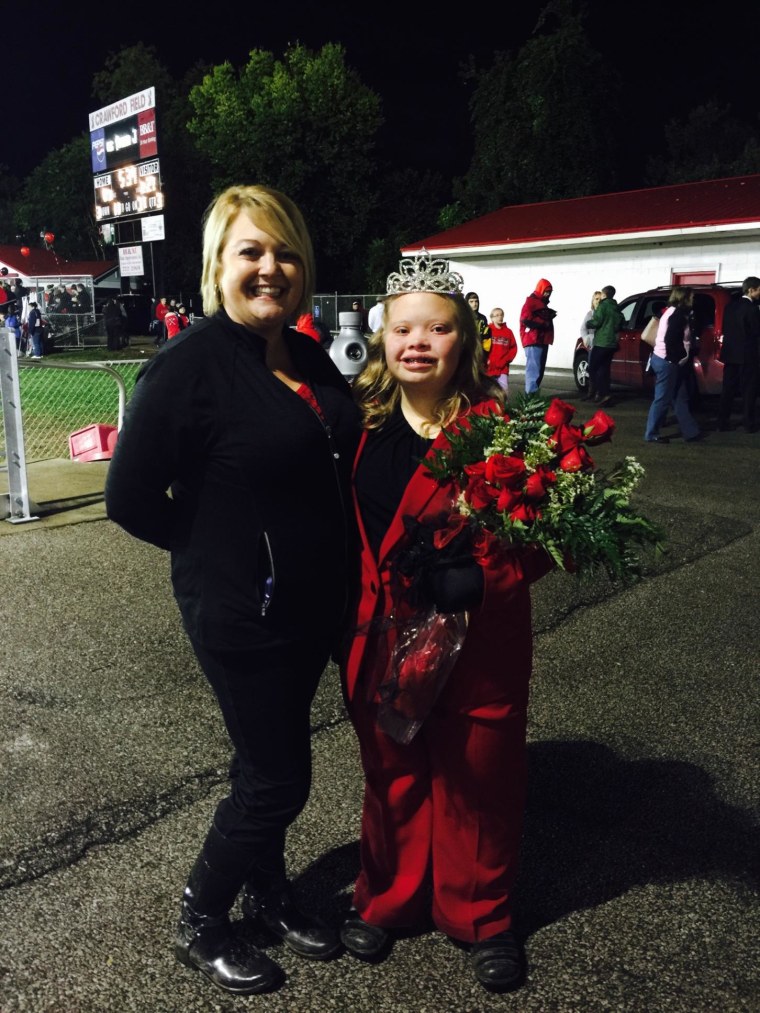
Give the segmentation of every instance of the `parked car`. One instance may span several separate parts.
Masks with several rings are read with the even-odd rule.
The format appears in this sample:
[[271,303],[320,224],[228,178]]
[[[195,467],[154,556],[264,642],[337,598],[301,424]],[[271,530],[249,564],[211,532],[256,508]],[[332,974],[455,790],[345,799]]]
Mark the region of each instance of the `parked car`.
[[[642,331],[653,314],[660,316],[667,305],[672,286],[664,286],[631,296],[619,302],[619,307],[625,322],[619,336],[619,346],[613,357],[611,365],[611,379],[614,384],[630,387],[650,389],[653,385],[653,376],[645,371],[651,348],[640,340]],[[723,310],[730,300],[741,296],[741,284],[723,285],[694,285],[693,311],[694,329],[698,337],[698,348],[694,363],[694,371],[699,392],[705,394],[717,394],[721,391],[723,366],[719,359],[723,335]],[[580,391],[585,391],[588,383],[588,351],[579,337],[575,347],[573,366],[575,382]]]

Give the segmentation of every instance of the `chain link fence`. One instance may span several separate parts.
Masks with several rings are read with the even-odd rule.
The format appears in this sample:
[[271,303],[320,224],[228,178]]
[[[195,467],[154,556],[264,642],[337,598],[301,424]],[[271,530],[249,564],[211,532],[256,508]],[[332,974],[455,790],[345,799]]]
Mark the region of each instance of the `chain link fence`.
[[[34,365],[20,362],[19,383],[25,447],[27,463],[55,458],[69,458],[69,435],[92,424],[118,425],[119,394],[117,383],[108,373],[78,367],[69,362],[65,369],[57,367],[55,363]],[[118,372],[125,382],[127,399],[131,395],[139,369],[145,360],[122,360],[103,363]],[[5,452],[5,434],[3,414],[0,410],[0,448]]]
[[[96,423],[116,425],[118,418],[118,391],[114,379],[107,374],[69,368],[59,369],[53,361],[34,366],[22,359],[19,363],[19,381],[27,463],[69,456],[69,434]],[[104,344],[105,340],[102,316],[93,314],[50,314],[50,343],[61,346],[80,346]],[[358,299],[366,312],[376,300],[375,294],[334,294],[318,294],[314,298],[315,310],[333,332],[339,330],[338,313],[351,310],[354,301]],[[127,400],[131,395],[138,372],[145,360],[108,360],[103,363],[118,371],[125,382]],[[5,465],[5,431],[2,409],[0,404],[0,468]]]
[[102,314],[89,313],[62,313],[50,312],[43,318],[44,328],[43,343],[46,347],[46,351],[54,347],[61,348],[72,348],[105,344],[105,326]]

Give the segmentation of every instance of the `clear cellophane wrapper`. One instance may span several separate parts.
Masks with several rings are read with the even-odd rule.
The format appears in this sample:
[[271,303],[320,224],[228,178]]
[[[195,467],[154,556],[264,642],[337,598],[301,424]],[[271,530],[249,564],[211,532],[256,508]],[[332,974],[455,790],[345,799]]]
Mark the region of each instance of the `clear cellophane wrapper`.
[[400,744],[409,744],[432,709],[456,662],[465,639],[468,622],[468,613],[439,613],[432,609],[419,613],[395,627],[395,641],[389,660],[386,673],[378,688],[380,700],[378,720],[382,730]]

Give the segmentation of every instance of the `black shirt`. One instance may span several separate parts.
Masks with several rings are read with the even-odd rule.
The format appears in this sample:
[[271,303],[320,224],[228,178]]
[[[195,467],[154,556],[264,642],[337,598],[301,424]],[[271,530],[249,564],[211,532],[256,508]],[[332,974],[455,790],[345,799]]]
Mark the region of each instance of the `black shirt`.
[[405,419],[399,405],[386,423],[379,429],[370,430],[356,473],[356,493],[361,514],[372,551],[377,559],[382,541],[389,528],[409,481],[434,441],[418,435]]

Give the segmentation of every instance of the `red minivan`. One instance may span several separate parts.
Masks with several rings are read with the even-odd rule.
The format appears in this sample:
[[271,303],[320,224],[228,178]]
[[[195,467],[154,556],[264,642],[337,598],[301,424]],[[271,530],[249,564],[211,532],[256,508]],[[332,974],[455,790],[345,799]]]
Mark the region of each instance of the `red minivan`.
[[[625,322],[619,336],[619,346],[611,362],[611,381],[618,385],[637,388],[652,388],[653,376],[645,371],[651,348],[639,339],[642,331],[653,314],[660,316],[667,305],[672,286],[664,286],[625,298],[618,304]],[[726,285],[694,285],[693,319],[695,332],[698,336],[698,350],[693,364],[699,391],[705,394],[719,394],[722,386],[722,363],[718,360],[723,338],[723,311],[729,300],[741,297],[741,283]],[[575,382],[580,391],[585,391],[588,383],[588,351],[579,337],[575,347],[573,366]]]

